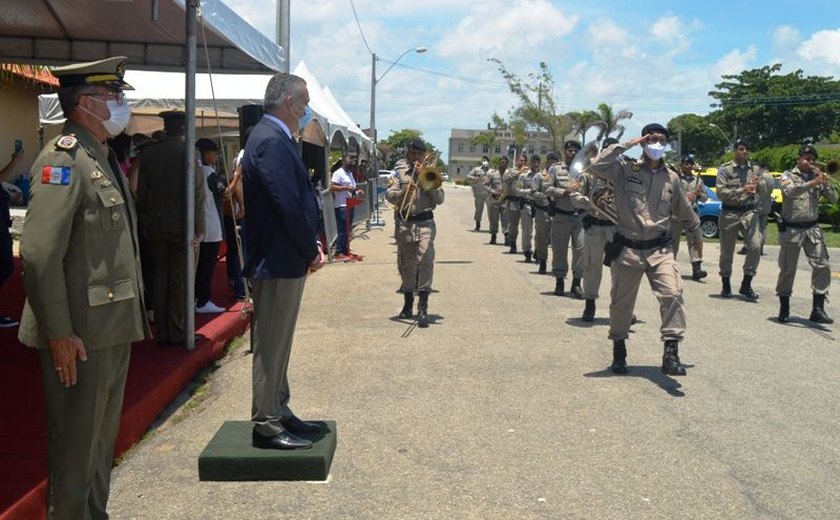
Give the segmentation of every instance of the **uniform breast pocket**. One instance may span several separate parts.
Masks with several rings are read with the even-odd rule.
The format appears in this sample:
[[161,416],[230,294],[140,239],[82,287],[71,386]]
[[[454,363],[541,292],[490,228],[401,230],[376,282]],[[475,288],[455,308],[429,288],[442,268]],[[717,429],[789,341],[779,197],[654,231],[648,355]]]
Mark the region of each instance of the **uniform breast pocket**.
[[667,217],[671,215],[671,206],[673,194],[672,188],[667,185],[663,188],[657,208],[658,210],[658,215]]
[[635,213],[640,214],[642,213],[646,204],[646,188],[641,184],[634,182],[628,182],[624,184],[623,191]]
[[101,226],[103,230],[108,231],[122,230],[125,226],[124,221],[126,215],[125,208],[125,201],[120,191],[115,188],[107,188],[97,192],[100,203],[99,213]]

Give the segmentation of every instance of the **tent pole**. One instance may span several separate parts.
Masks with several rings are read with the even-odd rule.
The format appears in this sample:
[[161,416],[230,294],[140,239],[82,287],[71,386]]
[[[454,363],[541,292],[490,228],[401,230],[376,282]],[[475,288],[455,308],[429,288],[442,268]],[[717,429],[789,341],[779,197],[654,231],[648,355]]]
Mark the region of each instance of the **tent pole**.
[[184,267],[185,271],[185,332],[186,348],[192,351],[195,347],[195,320],[194,285],[195,269],[194,256],[195,252],[192,243],[192,239],[195,234],[195,146],[195,112],[197,40],[196,36],[197,18],[197,11],[200,0],[188,0],[186,7],[186,58],[185,85],[185,187],[185,236],[187,252],[185,256],[186,260]]

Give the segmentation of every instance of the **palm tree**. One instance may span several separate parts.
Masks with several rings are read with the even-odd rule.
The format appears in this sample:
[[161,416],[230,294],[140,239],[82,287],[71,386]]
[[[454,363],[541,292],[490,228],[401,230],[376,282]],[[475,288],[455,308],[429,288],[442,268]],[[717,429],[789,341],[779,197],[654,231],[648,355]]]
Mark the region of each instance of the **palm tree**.
[[578,112],[570,112],[568,115],[572,122],[572,132],[581,136],[581,142],[584,146],[586,143],[586,134],[591,127],[600,120],[600,116],[598,112],[591,110],[585,110]]
[[620,121],[632,118],[633,113],[625,109],[617,112],[613,110],[612,106],[605,103],[598,104],[597,114],[598,118],[591,126],[598,126],[600,129],[596,139],[598,142],[614,133],[616,134],[613,137],[620,140],[626,129],[624,125],[620,124]]

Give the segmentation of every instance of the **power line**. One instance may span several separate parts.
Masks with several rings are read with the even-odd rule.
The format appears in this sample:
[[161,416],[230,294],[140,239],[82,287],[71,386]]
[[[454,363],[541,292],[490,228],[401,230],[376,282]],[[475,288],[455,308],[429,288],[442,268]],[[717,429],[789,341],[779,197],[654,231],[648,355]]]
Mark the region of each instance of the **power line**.
[[365,37],[364,33],[360,24],[353,0],[350,0],[350,4],[354,15],[355,20],[364,44],[371,55],[374,54],[369,45]]
[[792,106],[799,105],[818,104],[834,102],[840,102],[840,92],[824,93],[811,95],[795,96],[771,96],[748,98],[737,98],[722,100],[718,103],[714,103],[710,106],[716,107],[733,106],[756,106],[760,105],[777,106]]

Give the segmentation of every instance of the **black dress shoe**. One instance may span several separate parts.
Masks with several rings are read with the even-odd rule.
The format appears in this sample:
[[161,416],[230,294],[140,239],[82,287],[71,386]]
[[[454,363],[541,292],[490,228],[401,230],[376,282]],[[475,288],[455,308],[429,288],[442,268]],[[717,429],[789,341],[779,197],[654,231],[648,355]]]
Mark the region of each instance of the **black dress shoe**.
[[285,429],[293,434],[303,434],[318,433],[322,431],[322,426],[316,423],[304,421],[293,415],[290,418],[281,420],[281,424]]
[[257,448],[266,449],[291,450],[300,449],[308,449],[312,447],[312,442],[306,439],[303,439],[284,431],[274,436],[268,437],[262,435],[252,430],[252,445]]

